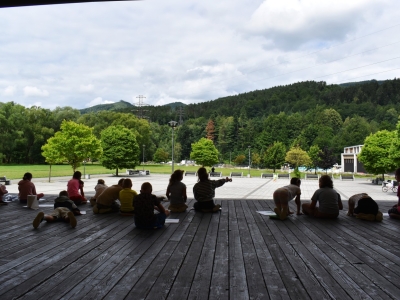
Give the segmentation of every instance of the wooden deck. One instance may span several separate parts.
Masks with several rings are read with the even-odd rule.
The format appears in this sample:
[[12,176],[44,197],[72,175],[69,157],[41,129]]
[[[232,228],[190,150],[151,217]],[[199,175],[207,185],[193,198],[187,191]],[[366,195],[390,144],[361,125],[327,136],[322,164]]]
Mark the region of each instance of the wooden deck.
[[[1,224],[0,231],[1,254],[0,261],[0,299],[229,299],[400,299],[400,221],[391,220],[386,217],[382,223],[375,223],[348,217],[342,211],[338,220],[318,220],[303,216],[292,216],[287,221],[272,220],[255,211],[272,209],[272,200],[221,200],[222,212],[213,214],[204,214],[191,211],[170,216],[181,220],[179,224],[168,224],[161,230],[137,230],[131,217],[124,217],[117,214],[94,215],[87,204],[87,215],[78,216],[78,225],[74,230],[66,223],[42,223],[36,231],[31,224],[38,211],[23,208],[18,202],[0,207]],[[379,202],[381,211],[385,212],[394,202]],[[50,212],[52,208],[41,208],[45,212]]]

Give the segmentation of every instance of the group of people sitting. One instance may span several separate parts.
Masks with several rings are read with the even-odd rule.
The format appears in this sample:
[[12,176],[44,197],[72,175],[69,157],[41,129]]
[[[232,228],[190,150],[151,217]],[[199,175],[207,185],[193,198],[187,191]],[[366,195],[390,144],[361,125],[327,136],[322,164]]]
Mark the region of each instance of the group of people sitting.
[[[130,215],[134,217],[136,228],[159,228],[163,226],[170,212],[178,213],[186,211],[188,207],[186,203],[187,199],[186,186],[182,181],[184,170],[177,170],[171,175],[166,193],[169,203],[169,209],[165,209],[161,202],[164,198],[152,194],[152,185],[148,182],[142,183],[139,195],[132,187],[132,182],[130,178],[121,178],[117,184],[108,187],[103,179],[99,179],[95,189],[95,195],[90,200],[94,214],[101,214],[113,212],[118,212],[123,215]],[[270,216],[284,221],[291,213],[288,203],[294,199],[297,206],[297,215],[303,214],[318,218],[334,219],[339,216],[339,211],[343,209],[342,201],[339,193],[334,190],[331,177],[323,174],[319,179],[319,188],[313,195],[310,203],[301,203],[300,199],[301,191],[300,186],[302,181],[298,178],[292,178],[289,185],[277,189],[273,194],[276,216]],[[71,227],[75,227],[77,223],[75,216],[81,214],[78,205],[87,203],[83,190],[84,184],[81,179],[82,173],[76,170],[67,185],[67,190],[61,191],[55,200],[54,211],[47,215],[40,211],[33,222],[34,229],[43,221],[51,222],[62,220],[70,223]],[[210,180],[207,168],[201,167],[197,171],[198,181],[193,188],[193,192],[195,200],[194,209],[201,212],[218,212],[222,207],[214,202],[215,189],[233,180],[227,177],[217,180]],[[373,221],[382,221],[383,217],[376,202],[368,194],[360,193],[349,198],[349,210],[347,215],[354,215],[358,218]],[[29,195],[36,195],[38,199],[45,195],[36,193],[35,185],[31,181],[32,173],[25,173],[23,178],[18,184],[20,203],[26,203]],[[390,217],[400,219],[400,189],[397,194],[399,202],[388,211]],[[0,191],[0,200],[3,204],[2,197],[7,191],[2,185]],[[395,172],[396,179],[400,181],[400,167]]]
[[[330,176],[326,175],[322,175],[319,179],[319,189],[314,192],[310,203],[305,203],[301,204],[300,198],[301,192],[300,186],[302,181],[298,178],[292,178],[289,185],[277,189],[273,195],[273,199],[276,206],[274,210],[276,216],[271,216],[271,218],[277,218],[284,221],[290,214],[294,214],[289,209],[288,202],[294,199],[297,206],[297,215],[305,214],[312,217],[330,219],[336,219],[339,215],[339,211],[343,209],[343,205],[340,194],[336,192],[333,187],[333,182]],[[349,199],[349,207],[347,215],[351,216],[355,215],[358,219],[362,219],[372,221],[383,221],[383,214],[379,210],[378,204],[366,193],[354,194]],[[398,192],[398,203],[393,206],[388,212],[390,217],[400,219],[400,192]],[[400,180],[400,167],[395,172],[396,179]]]
[[[180,170],[176,170],[171,176],[167,187],[166,194],[169,202],[169,209],[165,209],[161,203],[165,198],[152,194],[152,185],[148,182],[143,183],[139,193],[132,189],[132,182],[130,178],[121,178],[116,185],[106,186],[104,179],[99,179],[95,189],[95,195],[89,200],[94,214],[102,214],[114,212],[118,212],[122,215],[126,215],[133,216],[136,227],[143,229],[154,229],[163,227],[166,219],[170,214],[170,212],[185,212],[188,207],[186,204],[187,198],[186,185],[182,182],[184,171]],[[75,216],[82,214],[77,206],[87,203],[83,190],[84,183],[81,179],[81,173],[77,170],[68,182],[66,191],[61,191],[59,195],[55,200],[54,209],[51,213],[46,215],[42,212],[38,213],[33,222],[33,227],[37,229],[42,221],[52,222],[61,220],[70,223],[71,227],[75,227],[77,223]],[[223,179],[215,180],[210,180],[206,169],[202,167],[198,171],[199,182],[194,186],[193,191],[197,201],[194,205],[195,211],[208,212],[216,212],[220,210],[221,206],[214,203],[215,189],[232,180],[227,177]],[[30,174],[29,180],[32,190],[28,194],[37,194],[33,184],[30,180],[33,176]],[[38,197],[43,197],[43,194],[39,194]]]

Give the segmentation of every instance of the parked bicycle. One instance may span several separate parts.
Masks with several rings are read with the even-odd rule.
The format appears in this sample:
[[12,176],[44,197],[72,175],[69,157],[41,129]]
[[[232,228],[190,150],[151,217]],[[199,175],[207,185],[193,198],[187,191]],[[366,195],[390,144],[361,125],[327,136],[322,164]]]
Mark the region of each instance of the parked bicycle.
[[393,193],[397,193],[398,189],[398,185],[395,185],[391,180],[387,180],[387,181],[382,182],[382,191],[385,192],[389,192],[387,191],[392,190]]

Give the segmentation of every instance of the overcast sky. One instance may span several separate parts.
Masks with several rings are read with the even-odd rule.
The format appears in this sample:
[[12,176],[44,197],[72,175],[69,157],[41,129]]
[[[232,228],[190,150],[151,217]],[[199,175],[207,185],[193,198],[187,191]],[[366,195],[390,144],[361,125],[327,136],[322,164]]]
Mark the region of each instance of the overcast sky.
[[149,0],[137,1],[71,4],[0,9],[0,102],[13,101],[27,107],[34,105],[51,109],[67,106],[80,109],[99,104],[124,100],[134,104],[138,102],[138,96],[143,94],[145,105],[162,105],[173,102],[196,103],[212,100],[225,96],[308,80],[325,81],[330,84],[373,79],[381,80],[398,78],[400,73],[400,33],[399,2],[395,0],[279,0]]

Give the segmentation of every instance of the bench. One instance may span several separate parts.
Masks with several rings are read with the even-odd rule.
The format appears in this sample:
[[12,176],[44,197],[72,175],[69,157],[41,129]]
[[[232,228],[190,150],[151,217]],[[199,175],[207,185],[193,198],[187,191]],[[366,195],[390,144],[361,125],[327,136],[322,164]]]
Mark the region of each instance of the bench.
[[231,172],[230,175],[230,177],[243,177],[243,172]]
[[354,175],[340,175],[340,179],[343,180],[354,180]]
[[286,174],[278,174],[278,179],[282,178],[286,178],[290,179],[290,174],[288,173]]
[[139,175],[140,173],[139,172],[141,171],[137,170],[128,169],[126,172],[128,175]]
[[137,170],[127,169],[126,172],[128,175],[150,175],[150,171],[148,170]]
[[3,182],[4,182],[5,185],[10,185],[11,183],[10,184],[10,180],[7,179],[6,176],[2,176],[4,177],[0,177],[0,183]]
[[210,177],[221,177],[222,176],[222,172],[211,172],[209,173]]
[[274,178],[274,174],[272,173],[262,173],[261,176],[261,178]]
[[306,180],[309,179],[317,179],[317,180],[319,179],[319,175],[317,174],[305,174],[305,178]]
[[196,171],[185,171],[185,176],[190,175],[192,175],[196,176]]

